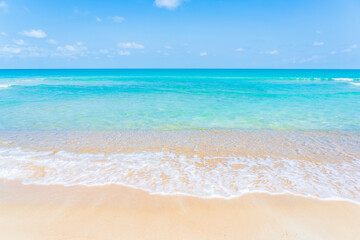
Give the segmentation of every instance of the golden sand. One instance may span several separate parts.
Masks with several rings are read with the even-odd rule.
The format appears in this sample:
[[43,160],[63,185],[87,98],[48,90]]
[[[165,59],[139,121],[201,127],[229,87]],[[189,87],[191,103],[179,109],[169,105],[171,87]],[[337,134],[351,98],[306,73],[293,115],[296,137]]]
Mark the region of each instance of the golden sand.
[[333,239],[360,240],[360,206],[349,202],[337,201],[324,201],[288,195],[274,195],[254,193],[230,200],[220,199],[202,199],[185,196],[168,196],[152,195],[140,190],[119,186],[112,185],[95,187],[78,187],[23,185],[17,182],[0,181],[0,239],[9,240],[83,240],[87,239],[91,240],[152,239],[156,240],[183,239],[272,239],[276,240],[297,239],[309,240],[314,239]]

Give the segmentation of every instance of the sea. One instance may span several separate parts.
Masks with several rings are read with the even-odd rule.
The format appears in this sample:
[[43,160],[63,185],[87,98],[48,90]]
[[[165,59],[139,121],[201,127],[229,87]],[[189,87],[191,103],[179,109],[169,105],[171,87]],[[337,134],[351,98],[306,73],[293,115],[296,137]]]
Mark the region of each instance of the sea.
[[173,195],[180,194],[204,198],[234,198],[250,192],[285,193],[328,200],[345,200],[360,203],[360,70],[222,69],[52,69],[34,70],[0,70],[0,179],[20,181],[24,184],[58,184],[67,186],[80,185],[92,186],[118,184],[148,191],[153,194]]

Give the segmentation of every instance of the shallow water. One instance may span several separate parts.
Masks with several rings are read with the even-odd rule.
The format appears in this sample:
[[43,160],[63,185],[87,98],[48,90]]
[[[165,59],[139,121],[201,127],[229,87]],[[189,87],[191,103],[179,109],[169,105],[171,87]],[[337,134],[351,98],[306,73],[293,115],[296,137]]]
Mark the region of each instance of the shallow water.
[[129,131],[11,131],[1,133],[3,141],[0,151],[0,178],[20,180],[28,184],[94,185],[113,184],[125,185],[146,190],[152,193],[165,194],[184,194],[201,197],[218,197],[229,198],[239,196],[245,193],[262,191],[272,193],[282,193],[287,192],[298,195],[316,197],[322,199],[343,199],[360,202],[360,191],[359,187],[360,177],[360,134],[353,132],[318,132],[261,130],[253,131],[225,130],[204,130],[150,131],[133,130]]

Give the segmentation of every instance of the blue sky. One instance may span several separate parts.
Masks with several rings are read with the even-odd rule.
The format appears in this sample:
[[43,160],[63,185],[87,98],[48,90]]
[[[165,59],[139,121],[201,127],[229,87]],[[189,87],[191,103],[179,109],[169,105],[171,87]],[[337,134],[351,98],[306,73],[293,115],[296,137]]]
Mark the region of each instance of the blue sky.
[[64,0],[60,1],[38,0],[0,0],[0,68],[188,68],[360,68],[360,0],[226,0],[110,0],[106,1],[84,0]]

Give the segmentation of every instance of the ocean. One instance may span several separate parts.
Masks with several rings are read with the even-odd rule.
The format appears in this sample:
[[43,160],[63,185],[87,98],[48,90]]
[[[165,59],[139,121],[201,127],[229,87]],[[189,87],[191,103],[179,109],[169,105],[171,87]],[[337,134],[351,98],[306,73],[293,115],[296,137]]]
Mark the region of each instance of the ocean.
[[306,70],[208,69],[60,69],[56,70],[0,70],[0,178],[21,181],[25,184],[95,185],[118,184],[146,190],[158,194],[182,194],[208,198],[214,197],[231,198],[250,192],[287,193],[324,199],[341,199],[360,203],[360,70]]

